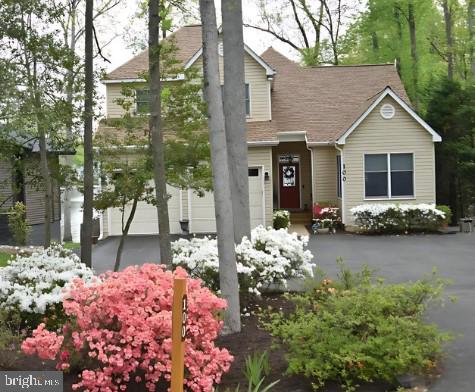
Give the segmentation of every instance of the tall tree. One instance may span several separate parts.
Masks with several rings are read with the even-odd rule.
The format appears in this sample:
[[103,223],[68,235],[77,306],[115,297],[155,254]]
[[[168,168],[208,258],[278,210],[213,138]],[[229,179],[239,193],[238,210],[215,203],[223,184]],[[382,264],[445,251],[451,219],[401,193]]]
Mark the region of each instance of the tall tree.
[[329,62],[337,65],[340,61],[340,41],[344,27],[356,6],[355,2],[340,0],[319,0],[315,2],[309,2],[305,0],[259,0],[260,18],[259,23],[248,22],[244,25],[268,33],[275,38],[288,45],[300,53],[303,64],[311,66],[323,62]]
[[445,31],[447,46],[447,50],[446,55],[448,67],[447,70],[447,77],[449,80],[453,80],[454,74],[454,56],[455,54],[454,49],[453,26],[453,10],[452,6],[448,0],[443,0],[442,3],[445,25]]
[[417,46],[416,23],[415,11],[413,1],[409,0],[408,5],[408,23],[410,40],[412,67],[412,83],[414,90],[413,94],[415,107],[417,110],[419,107],[419,96],[417,90],[419,85],[418,80],[419,69],[418,53]]
[[154,167],[154,174],[159,231],[160,254],[161,262],[165,264],[171,265],[172,259],[170,237],[170,227],[168,209],[168,196],[166,188],[166,177],[165,154],[163,131],[161,124],[161,95],[160,57],[161,47],[159,40],[160,30],[161,13],[162,0],[149,0],[148,9],[149,49],[148,48],[149,66],[150,115],[149,122],[149,126],[151,137],[151,148]]
[[15,81],[10,80],[12,90],[7,94],[6,105],[2,104],[4,118],[15,131],[38,139],[40,154],[39,172],[41,179],[40,186],[44,191],[44,246],[49,247],[51,240],[51,224],[53,207],[52,186],[53,177],[48,157],[48,148],[52,147],[64,123],[61,115],[68,109],[64,100],[64,74],[73,60],[68,50],[57,38],[59,20],[63,10],[60,5],[40,0],[23,0],[15,2],[1,1],[2,16],[0,24],[0,37],[2,56],[0,68],[15,76]]
[[242,18],[242,5],[241,0],[222,0],[222,15],[224,78],[223,98],[224,106],[226,140],[230,173],[230,180],[234,225],[234,237],[237,245],[245,235],[250,239],[250,219],[249,196],[247,133],[246,124],[245,101],[244,49]]
[[467,24],[469,44],[469,56],[470,66],[471,78],[475,80],[475,25],[474,27],[475,19],[475,0],[467,0]]
[[85,52],[84,71],[85,69],[84,100],[84,172],[83,187],[84,191],[83,220],[81,228],[81,260],[88,266],[92,266],[92,239],[94,179],[93,166],[93,107],[94,85],[93,62],[93,9],[94,5],[93,0],[86,0],[85,21]]
[[200,0],[200,11],[202,23],[204,80],[204,94],[208,107],[208,120],[214,190],[215,211],[217,232],[219,263],[220,287],[222,296],[227,300],[228,306],[225,315],[225,326],[228,332],[239,332],[241,328],[240,316],[239,293],[236,259],[234,244],[234,226],[229,223],[234,221],[229,178],[228,157],[227,152],[224,115],[219,73],[218,36],[214,0]]

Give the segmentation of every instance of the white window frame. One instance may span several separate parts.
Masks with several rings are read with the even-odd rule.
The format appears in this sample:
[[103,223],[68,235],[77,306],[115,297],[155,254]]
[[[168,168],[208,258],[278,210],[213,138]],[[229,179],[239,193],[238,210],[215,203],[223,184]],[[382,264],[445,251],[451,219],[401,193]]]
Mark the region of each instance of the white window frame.
[[149,98],[150,96],[150,90],[147,88],[136,88],[134,89],[135,107],[135,115],[140,116],[146,116],[150,114],[150,99],[149,102],[149,111],[147,112],[139,112],[138,109],[137,90],[144,91],[149,91]]
[[[384,200],[416,200],[416,174],[415,176],[416,168],[416,156],[415,152],[411,151],[398,151],[394,152],[367,152],[363,153],[363,198],[365,201]],[[391,183],[391,155],[397,155],[399,154],[412,154],[413,162],[413,168],[412,172],[413,176],[413,195],[399,196],[392,196]],[[387,163],[387,183],[388,191],[387,196],[366,196],[366,178],[365,157],[368,155],[386,155]]]

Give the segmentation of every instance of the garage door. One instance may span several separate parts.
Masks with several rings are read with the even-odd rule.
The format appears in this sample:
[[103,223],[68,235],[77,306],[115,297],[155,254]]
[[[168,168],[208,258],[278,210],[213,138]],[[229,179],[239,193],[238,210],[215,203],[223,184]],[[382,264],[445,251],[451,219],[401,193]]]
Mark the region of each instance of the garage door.
[[[129,234],[133,235],[142,234],[158,234],[158,223],[156,206],[142,202],[138,202],[137,209],[130,229]],[[179,221],[180,217],[180,191],[176,188],[167,186],[167,191],[171,196],[168,202],[168,207],[170,223],[170,233],[177,234],[181,233],[180,225]],[[121,212],[119,209],[115,208],[110,210],[110,221],[109,235],[114,236],[121,235]],[[130,212],[130,205],[126,209],[126,213],[125,217],[127,217]]]
[[[195,233],[212,233],[216,232],[216,228],[214,204],[214,197],[212,192],[206,192],[202,198],[194,193],[190,194],[190,204],[191,208],[190,215],[190,232]],[[261,168],[249,168],[249,185],[251,226],[252,228],[264,223],[263,186],[263,174]]]

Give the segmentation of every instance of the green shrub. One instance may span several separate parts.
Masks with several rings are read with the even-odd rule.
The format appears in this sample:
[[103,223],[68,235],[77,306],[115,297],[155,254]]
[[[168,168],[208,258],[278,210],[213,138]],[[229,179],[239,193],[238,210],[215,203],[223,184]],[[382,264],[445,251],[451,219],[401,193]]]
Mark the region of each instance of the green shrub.
[[21,328],[21,318],[18,312],[0,309],[0,368],[7,369],[11,367],[19,357],[20,349],[20,345],[24,337]]
[[441,298],[445,282],[435,277],[427,280],[403,284],[387,284],[373,277],[373,272],[366,268],[358,274],[354,274],[342,267],[338,282],[333,282],[329,279],[324,279],[312,290],[305,294],[290,297],[297,307],[292,314],[268,312],[261,317],[262,324],[271,334],[277,344],[287,348],[288,373],[303,375],[312,379],[316,389],[323,387],[328,380],[336,381],[347,391],[354,391],[359,382],[369,382],[380,380],[396,383],[396,376],[408,374],[426,374],[432,372],[442,356],[443,343],[451,338],[450,334],[440,332],[435,325],[424,323],[423,317],[430,303]]
[[290,227],[290,212],[286,210],[275,210],[273,214],[273,228],[277,230],[281,229],[282,228],[286,229]]
[[9,228],[14,240],[17,245],[26,245],[29,234],[31,230],[31,226],[27,224],[26,215],[26,206],[21,202],[16,202],[15,205],[10,208],[8,214],[8,224]]
[[444,224],[450,224],[452,220],[452,212],[450,207],[446,205],[437,205],[436,208],[441,211],[445,214]]

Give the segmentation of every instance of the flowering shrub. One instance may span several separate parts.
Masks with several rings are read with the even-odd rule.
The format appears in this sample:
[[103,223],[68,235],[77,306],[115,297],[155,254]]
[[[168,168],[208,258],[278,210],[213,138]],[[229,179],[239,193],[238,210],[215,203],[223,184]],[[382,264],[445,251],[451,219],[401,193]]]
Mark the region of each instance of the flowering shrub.
[[292,313],[269,311],[261,315],[261,323],[271,334],[276,343],[286,348],[289,373],[310,377],[315,388],[320,390],[328,381],[336,381],[346,392],[355,391],[360,382],[384,381],[397,384],[397,376],[433,373],[443,355],[443,344],[452,338],[450,334],[440,332],[436,325],[425,323],[425,314],[430,304],[440,300],[446,282],[435,277],[431,279],[405,284],[384,284],[382,280],[374,277],[373,272],[366,268],[356,275],[342,266],[338,281],[324,279],[310,292],[290,297],[296,308]]
[[433,204],[363,204],[351,209],[351,213],[355,219],[355,223],[362,231],[375,233],[394,232],[402,232],[436,230],[446,221],[446,213],[438,209]]
[[[171,244],[173,256],[173,264],[184,268],[192,277],[202,279],[206,286],[215,292],[219,291],[219,261],[217,243],[216,239],[208,237],[199,238],[194,237],[188,240],[182,238],[175,241]],[[240,282],[247,281],[252,269],[244,265],[238,261],[237,266],[238,275]]]
[[[244,237],[242,243],[236,246],[237,267],[241,292],[252,292],[256,294],[273,284],[280,284],[285,285],[288,279],[301,277],[312,274],[312,253],[305,249],[308,242],[308,237],[299,237],[296,233],[291,234],[285,229],[276,230],[259,226],[252,230],[251,239]],[[216,291],[219,289],[219,263],[216,239],[204,238],[180,239],[172,243],[173,263],[183,267],[194,277],[202,279],[208,287]]]
[[[81,279],[75,279],[63,304],[66,314],[71,320],[64,325],[62,334],[47,331],[42,323],[33,333],[33,337],[25,340],[21,348],[27,354],[56,360],[58,369],[65,370],[81,362],[85,368],[81,373],[80,381],[73,388],[94,391],[111,391],[126,390],[126,384],[132,380],[138,383],[144,381],[148,391],[155,391],[157,383],[164,380],[169,381],[171,376],[171,342],[173,283],[175,277],[187,277],[187,273],[181,268],[172,273],[163,266],[152,264],[146,264],[140,267],[134,266],[117,273],[108,272],[97,284],[88,285]],[[188,312],[185,359],[185,383],[188,389],[195,392],[212,391],[214,384],[220,382],[222,374],[228,370],[233,359],[226,349],[219,349],[213,344],[223,323],[216,318],[216,313],[225,309],[226,302],[212,294],[208,288],[202,288],[200,280],[188,279]]]
[[62,325],[64,316],[62,304],[63,290],[73,279],[78,277],[90,282],[93,276],[93,271],[80,261],[78,256],[56,244],[45,250],[25,256],[19,255],[12,259],[6,267],[0,269],[0,307],[6,310],[19,312],[22,320],[29,328],[35,328],[43,319],[47,318],[47,325],[52,327]]
[[317,203],[313,207],[314,224],[312,227],[314,232],[321,228],[328,228],[333,230],[336,229],[336,225],[341,222],[341,218],[339,216],[339,208],[335,206],[330,205],[326,206],[323,206]]
[[273,228],[278,230],[279,229],[284,228],[282,229],[287,229],[289,228],[291,223],[290,220],[290,212],[286,210],[277,210],[273,212]]

